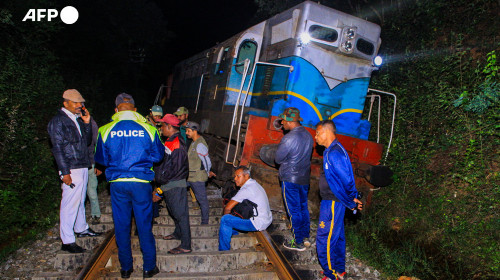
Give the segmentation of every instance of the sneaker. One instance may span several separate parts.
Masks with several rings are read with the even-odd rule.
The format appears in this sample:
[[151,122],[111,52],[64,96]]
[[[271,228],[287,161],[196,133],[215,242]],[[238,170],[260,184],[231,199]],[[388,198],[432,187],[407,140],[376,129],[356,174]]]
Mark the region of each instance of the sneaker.
[[347,278],[346,272],[344,271],[343,273],[339,274],[337,274],[337,279],[339,280],[343,280]]
[[100,217],[94,216],[92,216],[90,220],[91,222],[91,224],[95,225],[100,224]]
[[102,235],[102,232],[96,232],[90,228],[88,228],[88,229],[82,232],[76,233],[75,231],[75,236],[78,237],[96,237]]
[[294,239],[293,239],[288,242],[286,242],[282,245],[286,248],[292,250],[301,251],[305,251],[306,249],[303,243],[296,243]]
[[311,245],[311,240],[310,242],[309,238],[304,238],[304,239],[303,243],[306,248],[309,248]]

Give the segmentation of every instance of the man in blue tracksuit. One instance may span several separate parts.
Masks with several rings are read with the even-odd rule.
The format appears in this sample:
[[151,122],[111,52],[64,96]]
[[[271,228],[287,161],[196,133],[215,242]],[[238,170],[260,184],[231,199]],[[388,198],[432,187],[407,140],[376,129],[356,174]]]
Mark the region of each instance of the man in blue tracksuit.
[[344,148],[336,138],[336,128],[334,123],[330,120],[325,120],[318,123],[316,127],[316,134],[315,138],[317,143],[326,148],[323,154],[323,171],[320,177],[319,184],[320,194],[322,199],[320,207],[319,222],[317,232],[317,253],[320,264],[324,270],[325,279],[345,279],[345,249],[344,220],[345,208],[362,210],[362,205],[361,201],[357,199],[358,193],[355,186],[355,182],[351,163],[348,154]]
[[115,101],[117,113],[112,116],[113,121],[100,128],[96,145],[95,162],[106,167],[106,179],[112,183],[110,187],[113,217],[115,228],[115,233],[122,278],[129,278],[133,270],[133,262],[130,235],[132,210],[133,210],[143,256],[143,278],[150,278],[159,272],[156,262],[156,254],[155,241],[152,231],[152,198],[150,181],[154,180],[153,164],[162,160],[165,149],[160,139],[156,128],[146,123],[146,119],[136,112],[135,104],[132,96],[124,93],[118,95]]

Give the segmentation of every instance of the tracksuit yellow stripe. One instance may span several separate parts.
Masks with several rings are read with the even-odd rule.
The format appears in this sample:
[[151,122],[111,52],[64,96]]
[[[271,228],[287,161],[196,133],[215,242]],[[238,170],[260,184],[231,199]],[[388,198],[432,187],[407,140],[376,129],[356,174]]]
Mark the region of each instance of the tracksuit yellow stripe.
[[334,208],[335,204],[335,201],[332,201],[331,208],[332,215],[332,219],[330,227],[330,229],[327,241],[327,256],[328,266],[329,270],[331,270],[336,278],[337,278],[337,275],[335,271],[332,267],[331,261],[330,250],[331,239],[333,231],[334,224],[335,218],[335,212]]
[[285,204],[286,210],[290,218],[291,231],[292,231],[293,238],[295,241],[295,237],[294,230],[292,220],[292,216],[288,208],[288,205],[286,199],[286,189],[285,184],[286,183],[282,182],[283,186],[283,197]]

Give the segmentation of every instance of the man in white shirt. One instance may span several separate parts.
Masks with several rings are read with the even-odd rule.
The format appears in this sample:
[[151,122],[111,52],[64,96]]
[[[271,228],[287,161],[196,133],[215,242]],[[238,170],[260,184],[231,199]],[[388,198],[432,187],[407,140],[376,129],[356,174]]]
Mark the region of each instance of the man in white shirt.
[[[224,209],[224,215],[221,219],[219,233],[219,251],[223,251],[230,250],[230,244],[232,235],[237,235],[239,231],[249,232],[266,230],[268,226],[272,223],[272,216],[267,195],[262,186],[253,179],[250,178],[250,171],[248,167],[240,166],[235,170],[234,179],[236,186],[241,188],[238,192],[227,204]],[[248,219],[244,219],[231,215],[231,210],[245,199],[247,199],[258,205],[257,206],[257,216]]]

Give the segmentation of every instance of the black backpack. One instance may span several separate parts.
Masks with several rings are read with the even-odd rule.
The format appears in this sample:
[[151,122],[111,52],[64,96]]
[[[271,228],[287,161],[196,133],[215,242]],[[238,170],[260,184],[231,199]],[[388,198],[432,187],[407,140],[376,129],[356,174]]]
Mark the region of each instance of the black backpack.
[[231,215],[242,218],[243,219],[249,219],[258,216],[257,204],[247,199],[246,199],[239,203],[234,207],[233,207],[231,211]]
[[[234,207],[232,209],[230,214],[234,216],[239,217],[243,219],[250,219],[250,218],[258,216],[258,211],[257,209],[258,205],[247,199],[246,199],[239,203]],[[224,206],[237,194],[238,190],[233,186],[229,187],[228,186],[223,196],[223,206]],[[255,208],[255,213],[254,211]]]

